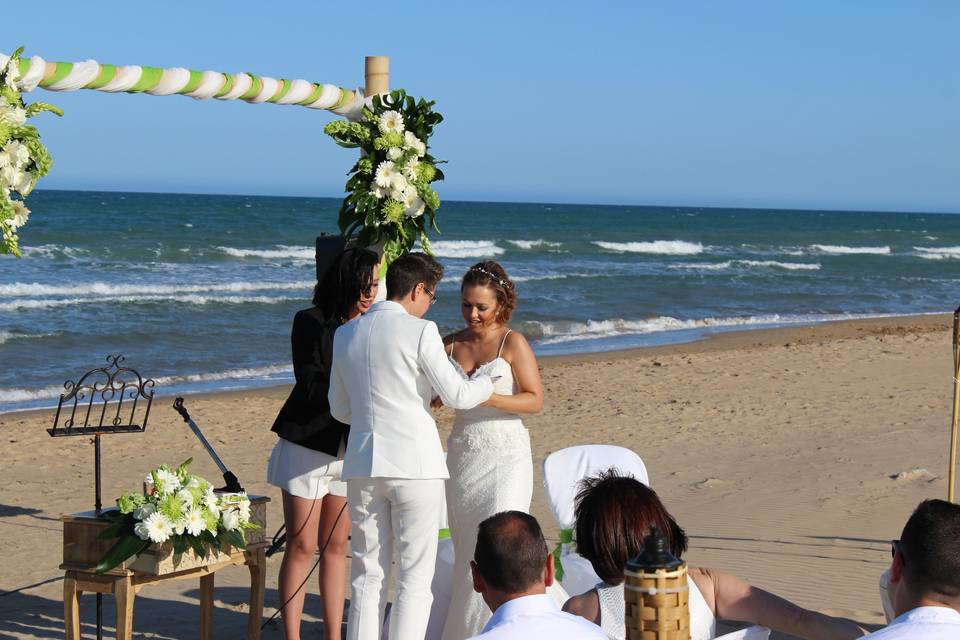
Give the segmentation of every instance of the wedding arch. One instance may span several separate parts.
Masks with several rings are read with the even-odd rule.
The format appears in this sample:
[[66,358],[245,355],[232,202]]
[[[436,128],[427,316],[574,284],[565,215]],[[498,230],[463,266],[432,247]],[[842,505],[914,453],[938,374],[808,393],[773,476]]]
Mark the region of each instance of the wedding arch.
[[431,183],[444,178],[429,150],[429,138],[443,117],[432,109],[434,102],[407,96],[403,90],[389,91],[389,57],[368,55],[365,60],[365,85],[356,91],[332,84],[277,78],[244,72],[234,74],[177,67],[169,68],[105,64],[92,60],[77,62],[50,62],[38,56],[23,58],[22,47],[9,56],[0,53],[0,252],[20,256],[18,230],[28,222],[30,212],[25,201],[38,182],[51,169],[52,159],[40,140],[39,130],[27,120],[46,111],[63,116],[61,109],[43,102],[25,103],[21,94],[39,88],[58,92],[84,89],[112,93],[144,93],[157,96],[182,95],[197,99],[240,100],[253,104],[291,105],[332,112],[345,118],[328,123],[324,131],[343,147],[361,149],[361,156],[351,168],[338,218],[340,232],[365,246],[374,246],[385,256],[384,265],[419,242],[429,251],[428,228],[436,228],[435,217],[440,201]]

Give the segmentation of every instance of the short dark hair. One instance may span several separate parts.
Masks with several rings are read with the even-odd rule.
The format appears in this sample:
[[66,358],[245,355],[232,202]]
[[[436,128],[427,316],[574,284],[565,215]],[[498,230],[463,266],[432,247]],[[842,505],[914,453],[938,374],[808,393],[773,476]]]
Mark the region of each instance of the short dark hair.
[[644,538],[649,534],[652,526],[656,526],[665,537],[672,554],[679,559],[687,548],[687,536],[664,506],[654,491],[633,477],[622,476],[616,469],[612,468],[582,480],[575,501],[576,531],[576,544],[578,553],[589,561],[600,578],[609,585],[619,585],[624,579],[624,570],[628,560],[637,556],[642,551]]
[[541,529],[534,516],[518,511],[503,511],[480,522],[474,555],[474,559],[478,572],[486,583],[495,589],[504,593],[522,593],[543,580],[548,549]]
[[395,300],[406,296],[421,282],[431,290],[435,290],[443,275],[443,267],[433,257],[421,252],[412,252],[401,256],[392,262],[387,271],[386,282],[388,299]]
[[375,270],[379,262],[379,256],[374,252],[365,248],[352,248],[341,252],[334,262],[314,288],[313,304],[320,309],[327,320],[341,324],[347,320],[362,294],[368,294],[375,279]]
[[960,599],[960,505],[937,499],[922,501],[904,526],[899,544],[904,564],[903,570],[905,582],[917,595],[924,594],[953,601]]

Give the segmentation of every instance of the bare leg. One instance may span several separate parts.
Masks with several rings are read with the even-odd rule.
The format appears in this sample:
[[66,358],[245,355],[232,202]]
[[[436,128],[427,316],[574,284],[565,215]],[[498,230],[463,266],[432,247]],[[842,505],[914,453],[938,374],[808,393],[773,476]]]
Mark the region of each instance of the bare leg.
[[301,620],[307,585],[300,586],[306,579],[314,561],[317,548],[318,530],[321,512],[321,500],[301,499],[282,490],[282,497],[286,535],[286,546],[279,574],[278,587],[286,640],[299,640]]
[[318,540],[321,547],[326,543],[319,566],[319,582],[324,614],[326,640],[340,640],[344,605],[346,570],[346,554],[351,523],[346,508],[346,498],[329,494],[323,497]]

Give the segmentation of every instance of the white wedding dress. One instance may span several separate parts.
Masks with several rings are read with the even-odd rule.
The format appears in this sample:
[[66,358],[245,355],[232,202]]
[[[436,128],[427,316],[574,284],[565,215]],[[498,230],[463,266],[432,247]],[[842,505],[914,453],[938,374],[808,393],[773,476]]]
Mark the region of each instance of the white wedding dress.
[[[505,510],[529,511],[532,496],[533,466],[529,435],[519,416],[496,409],[481,406],[468,411],[458,411],[448,443],[447,463],[450,476],[446,488],[449,525],[454,546],[453,592],[442,640],[462,640],[479,634],[492,615],[480,595],[473,591],[470,565],[476,544],[478,524],[488,517]],[[517,390],[510,364],[501,357],[503,341],[497,356],[468,375],[452,356],[455,345],[451,346],[451,360],[465,378],[483,373],[499,379],[494,382],[494,393],[513,396]],[[562,601],[566,595],[550,594]]]

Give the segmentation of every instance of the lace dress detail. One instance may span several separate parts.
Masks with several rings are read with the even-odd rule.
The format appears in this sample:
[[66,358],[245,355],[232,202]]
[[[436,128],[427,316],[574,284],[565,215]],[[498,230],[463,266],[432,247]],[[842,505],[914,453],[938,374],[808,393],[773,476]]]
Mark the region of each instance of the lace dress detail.
[[[446,487],[448,518],[454,545],[453,593],[443,634],[443,640],[462,640],[479,634],[491,615],[480,595],[473,591],[469,563],[473,556],[479,522],[494,514],[506,510],[529,511],[533,484],[532,458],[528,433],[518,415],[486,407],[478,407],[470,410],[457,412],[453,429],[447,444],[449,479]],[[478,367],[470,376],[451,356],[451,360],[465,378],[486,374],[501,377],[493,383],[496,394],[511,395],[517,391],[510,364],[498,354],[495,359]]]
[[[624,585],[611,586],[602,582],[596,585],[600,611],[600,627],[610,640],[625,640],[625,614]],[[690,640],[710,640],[716,636],[716,618],[694,581],[688,577],[689,595],[688,604],[690,616]]]

